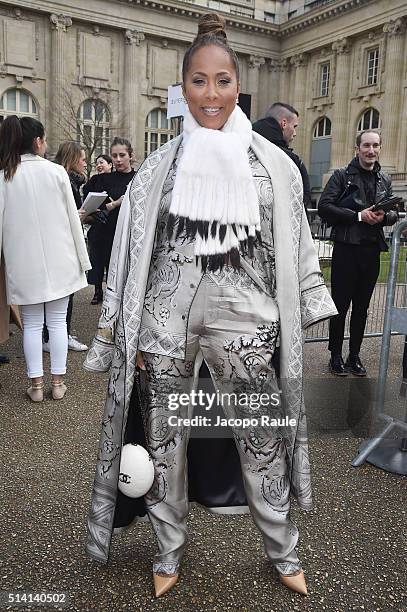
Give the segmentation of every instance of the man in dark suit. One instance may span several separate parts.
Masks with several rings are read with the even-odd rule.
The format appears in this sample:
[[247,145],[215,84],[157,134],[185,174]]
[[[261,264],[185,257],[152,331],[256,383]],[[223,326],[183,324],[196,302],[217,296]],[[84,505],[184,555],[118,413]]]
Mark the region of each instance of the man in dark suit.
[[[328,182],[319,200],[318,211],[321,219],[332,226],[331,238],[334,242],[332,258],[331,283],[332,296],[339,314],[330,319],[329,334],[330,370],[334,375],[345,376],[350,372],[358,376],[366,376],[366,370],[361,361],[359,355],[365,328],[369,304],[380,271],[380,252],[388,250],[382,229],[384,225],[393,225],[397,219],[397,212],[391,211],[385,214],[383,211],[373,212],[373,205],[383,198],[392,195],[391,178],[382,171],[378,161],[381,147],[381,135],[373,130],[366,130],[357,135],[356,142],[356,156],[346,167],[335,170]],[[346,315],[352,302],[350,329],[349,355],[345,365],[342,358],[342,348]]]
[[296,130],[298,126],[298,113],[296,109],[288,104],[280,102],[276,102],[269,108],[265,117],[253,123],[252,129],[283,150],[293,161],[299,169],[303,183],[303,199],[305,207],[310,207],[311,203],[311,193],[308,173],[302,160],[289,146],[296,135]]

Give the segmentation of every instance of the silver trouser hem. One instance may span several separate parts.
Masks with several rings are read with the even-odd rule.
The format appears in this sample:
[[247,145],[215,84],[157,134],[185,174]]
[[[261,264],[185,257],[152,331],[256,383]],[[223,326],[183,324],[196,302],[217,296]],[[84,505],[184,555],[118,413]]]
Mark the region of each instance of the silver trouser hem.
[[153,563],[153,573],[160,575],[173,575],[179,572],[180,561],[169,561],[167,562],[159,561]]

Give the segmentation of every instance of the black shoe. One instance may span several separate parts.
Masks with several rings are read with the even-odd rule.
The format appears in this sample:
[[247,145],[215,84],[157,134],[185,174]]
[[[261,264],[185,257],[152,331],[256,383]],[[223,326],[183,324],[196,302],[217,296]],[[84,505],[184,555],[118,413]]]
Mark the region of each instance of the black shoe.
[[90,303],[93,305],[96,305],[103,302],[103,293],[95,292],[94,296],[91,301]]
[[363,377],[367,375],[367,372],[360,359],[358,355],[349,355],[346,362],[345,367],[348,371],[352,373],[353,375]]
[[6,364],[10,363],[10,359],[7,355],[3,354],[0,354],[0,365]]
[[329,362],[329,368],[331,373],[338,376],[347,376],[348,372],[345,367],[342,356],[340,355],[331,355],[331,358]]

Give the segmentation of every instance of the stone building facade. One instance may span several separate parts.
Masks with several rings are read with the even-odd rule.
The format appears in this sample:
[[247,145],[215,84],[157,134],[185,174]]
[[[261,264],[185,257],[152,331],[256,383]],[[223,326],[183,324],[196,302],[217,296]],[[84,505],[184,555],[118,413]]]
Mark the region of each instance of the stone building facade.
[[382,166],[393,175],[396,186],[402,190],[407,182],[407,8],[405,0],[201,0],[197,2],[171,0],[67,0],[63,2],[48,0],[0,1],[0,117],[15,113],[38,117],[46,126],[52,152],[64,138],[77,138],[96,151],[106,151],[111,137],[118,134],[128,136],[134,144],[136,158],[141,161],[148,152],[164,142],[176,132],[178,122],[166,120],[167,86],[180,81],[183,54],[196,32],[199,15],[211,9],[223,13],[227,21],[228,39],[238,54],[241,66],[241,91],[251,96],[251,120],[263,115],[272,101],[283,100],[295,106],[300,114],[300,126],[294,149],[302,156],[310,171],[315,197],[320,192],[324,173],[346,163],[352,156],[355,136],[358,130],[372,126],[380,129],[383,141]]

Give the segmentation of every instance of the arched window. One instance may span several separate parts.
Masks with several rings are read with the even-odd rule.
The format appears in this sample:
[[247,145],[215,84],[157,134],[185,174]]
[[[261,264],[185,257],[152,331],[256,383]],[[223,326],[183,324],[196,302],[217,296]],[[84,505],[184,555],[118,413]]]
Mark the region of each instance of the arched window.
[[37,117],[38,115],[37,105],[32,96],[24,90],[14,88],[8,90],[1,96],[0,103],[0,114],[2,118],[8,115],[12,115]]
[[375,108],[370,108],[363,112],[358,122],[357,128],[357,132],[360,132],[364,130],[373,129],[380,129],[381,125],[380,116],[379,112]]
[[317,138],[330,137],[331,135],[331,122],[329,118],[327,117],[322,117],[322,118],[318,120],[315,126],[313,134],[313,139]]
[[318,119],[313,130],[313,134],[311,146],[311,155],[309,172],[311,188],[321,189],[323,176],[329,171],[331,158],[331,122],[329,118],[325,116]]
[[87,150],[88,156],[93,164],[98,155],[109,152],[110,134],[110,111],[105,103],[96,99],[88,99],[83,102],[79,108],[77,118],[77,139]]
[[167,119],[166,110],[156,108],[149,113],[146,120],[145,141],[145,156],[147,157],[150,153],[154,151],[173,137],[175,136],[175,127],[174,123],[171,119]]

